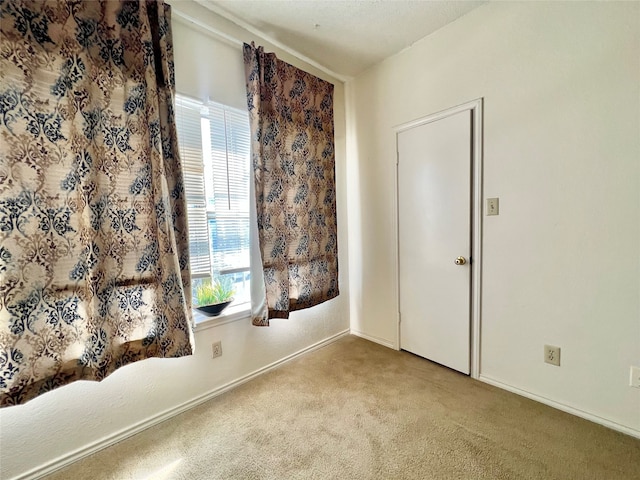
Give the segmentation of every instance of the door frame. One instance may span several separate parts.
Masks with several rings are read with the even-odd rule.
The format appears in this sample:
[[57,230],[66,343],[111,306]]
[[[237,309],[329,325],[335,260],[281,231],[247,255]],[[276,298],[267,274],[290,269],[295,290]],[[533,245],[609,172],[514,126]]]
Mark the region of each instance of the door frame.
[[477,380],[480,375],[480,350],[482,263],[482,247],[483,183],[482,175],[483,171],[483,98],[479,98],[399,125],[394,126],[396,151],[395,168],[394,222],[396,231],[395,240],[396,299],[397,311],[397,333],[394,348],[400,351],[401,339],[399,260],[399,198],[398,175],[399,159],[398,136],[401,132],[426,124],[434,122],[455,114],[466,111],[471,111],[472,148],[471,163],[471,203],[470,207],[471,221],[471,250],[470,323],[470,357],[471,361],[470,370],[470,376]]

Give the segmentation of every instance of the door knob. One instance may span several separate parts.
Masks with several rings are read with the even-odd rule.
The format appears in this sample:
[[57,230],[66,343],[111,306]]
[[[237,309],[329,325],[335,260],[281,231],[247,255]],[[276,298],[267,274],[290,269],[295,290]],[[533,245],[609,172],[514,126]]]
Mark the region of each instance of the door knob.
[[456,258],[454,263],[457,265],[465,265],[467,262],[465,258],[461,256],[460,256]]

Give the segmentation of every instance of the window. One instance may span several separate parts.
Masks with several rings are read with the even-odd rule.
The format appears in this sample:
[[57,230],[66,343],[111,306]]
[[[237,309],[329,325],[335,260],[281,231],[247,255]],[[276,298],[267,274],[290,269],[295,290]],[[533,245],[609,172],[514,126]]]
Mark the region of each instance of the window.
[[213,102],[204,103],[176,94],[176,119],[180,154],[183,165],[188,214],[190,257],[194,300],[196,287],[206,282],[219,281],[232,284],[235,291],[234,305],[250,302],[249,184],[250,178],[250,132],[247,112]]

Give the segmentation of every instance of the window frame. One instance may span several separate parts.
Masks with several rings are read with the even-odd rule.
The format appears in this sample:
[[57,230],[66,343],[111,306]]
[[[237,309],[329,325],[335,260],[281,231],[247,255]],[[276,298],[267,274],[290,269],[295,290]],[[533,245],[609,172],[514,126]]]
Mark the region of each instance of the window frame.
[[[177,126],[181,123],[178,117],[179,103],[184,103],[202,106],[200,116],[201,126],[202,160],[203,164],[202,168],[204,197],[205,202],[204,209],[208,234],[210,254],[210,269],[213,273],[213,246],[211,240],[211,232],[209,228],[209,222],[219,216],[225,217],[209,207],[209,193],[206,186],[207,173],[214,174],[208,168],[205,161],[205,150],[209,148],[212,142],[211,127],[209,127],[209,136],[207,140],[204,136],[204,119],[211,120],[202,111],[211,108],[221,108],[225,115],[225,127],[227,126],[226,119],[226,110],[247,115],[247,130],[250,134],[248,122],[249,122],[248,112],[238,108],[209,100],[205,102],[176,91],[176,103],[175,108]],[[229,306],[217,316],[208,316],[197,310],[195,306],[191,305],[193,317],[194,330],[199,331],[225,324],[251,318],[251,301],[249,284],[249,299],[239,304]],[[222,275],[236,273],[251,272],[250,264],[246,266],[220,269],[218,273]],[[207,275],[201,273],[191,274],[192,285],[194,280],[211,278],[213,281],[213,274]],[[251,209],[247,209],[248,222],[251,222]],[[248,138],[247,146],[250,152],[250,138]],[[227,146],[225,155],[229,156],[229,150]],[[227,173],[227,183],[231,177]],[[178,142],[180,145],[180,134],[178,134]],[[251,181],[251,173],[248,180]],[[205,143],[210,144],[205,147]],[[251,230],[249,226],[249,236]],[[249,246],[249,255],[251,254]]]

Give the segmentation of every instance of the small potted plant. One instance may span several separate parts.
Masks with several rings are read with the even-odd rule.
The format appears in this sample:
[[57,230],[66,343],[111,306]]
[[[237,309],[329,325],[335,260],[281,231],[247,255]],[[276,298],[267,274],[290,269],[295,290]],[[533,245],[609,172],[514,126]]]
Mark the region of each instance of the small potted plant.
[[210,316],[218,316],[233,300],[233,296],[235,292],[230,278],[216,277],[212,283],[205,283],[197,287],[196,292],[196,308],[200,311]]

